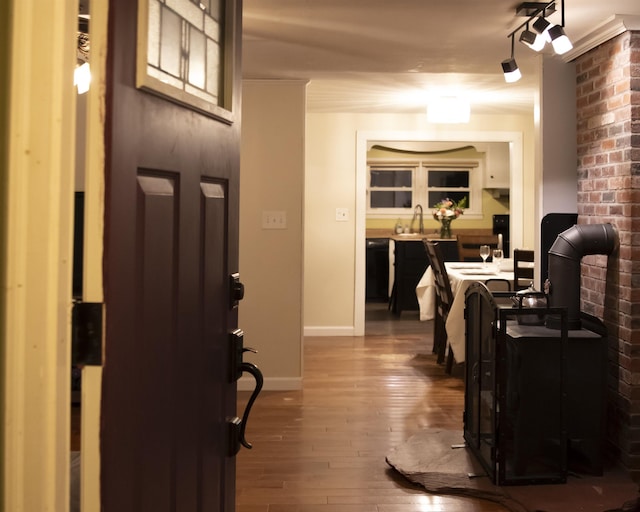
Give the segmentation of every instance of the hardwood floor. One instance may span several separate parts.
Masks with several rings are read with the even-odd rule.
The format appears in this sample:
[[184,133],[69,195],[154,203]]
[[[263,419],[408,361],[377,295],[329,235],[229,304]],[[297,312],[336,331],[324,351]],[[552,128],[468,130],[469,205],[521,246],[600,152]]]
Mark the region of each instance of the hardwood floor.
[[[445,374],[443,366],[436,364],[432,351],[432,322],[419,322],[417,313],[403,312],[401,320],[387,315],[386,304],[367,312],[367,334],[363,337],[306,337],[304,344],[304,390],[282,392],[264,391],[257,400],[248,422],[246,434],[254,449],[241,451],[237,460],[237,512],[504,512],[505,508],[490,502],[457,497],[429,495],[406,481],[385,463],[385,454],[424,427],[461,429],[464,394],[463,380]],[[238,411],[243,411],[249,394],[244,392],[239,395]]]

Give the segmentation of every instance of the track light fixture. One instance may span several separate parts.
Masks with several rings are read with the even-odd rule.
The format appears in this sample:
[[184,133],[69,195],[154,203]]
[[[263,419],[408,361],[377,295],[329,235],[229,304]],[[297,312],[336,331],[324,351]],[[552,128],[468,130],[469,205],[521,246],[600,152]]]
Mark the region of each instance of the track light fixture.
[[[514,43],[515,35],[521,31],[519,41],[536,51],[541,51],[547,42],[551,42],[556,54],[564,54],[573,48],[573,47],[563,28],[565,24],[564,15],[564,0],[552,0],[548,2],[524,2],[516,8],[516,16],[526,16],[528,19],[506,36],[511,39],[511,58],[501,62],[506,82],[516,82],[521,76],[520,72],[514,58]],[[559,1],[561,16],[561,24],[555,25],[546,18],[555,12]]]
[[522,76],[514,57],[514,40],[515,34],[511,33],[511,57],[505,60],[501,63],[506,83],[512,83],[518,81]]

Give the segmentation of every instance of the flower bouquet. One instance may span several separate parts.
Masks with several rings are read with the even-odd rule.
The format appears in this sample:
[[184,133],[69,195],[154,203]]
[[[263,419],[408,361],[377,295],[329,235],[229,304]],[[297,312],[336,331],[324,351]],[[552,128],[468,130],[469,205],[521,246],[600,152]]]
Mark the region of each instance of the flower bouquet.
[[440,202],[433,206],[434,209],[432,213],[434,219],[438,220],[441,224],[440,234],[440,238],[451,238],[451,222],[463,214],[467,204],[467,198],[466,196],[458,202],[456,202],[448,198],[443,199]]

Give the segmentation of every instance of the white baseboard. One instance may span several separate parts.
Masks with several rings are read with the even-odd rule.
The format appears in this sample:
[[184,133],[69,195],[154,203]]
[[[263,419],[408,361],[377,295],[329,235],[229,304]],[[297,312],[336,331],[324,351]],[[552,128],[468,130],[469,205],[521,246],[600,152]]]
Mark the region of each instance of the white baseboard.
[[[270,391],[281,391],[298,390],[302,389],[302,377],[278,378],[271,378],[265,377],[263,385],[263,390]],[[255,387],[255,382],[254,378],[248,375],[243,375],[238,382],[238,391],[252,391]]]
[[355,330],[353,326],[322,326],[310,327],[304,326],[304,336],[354,336]]

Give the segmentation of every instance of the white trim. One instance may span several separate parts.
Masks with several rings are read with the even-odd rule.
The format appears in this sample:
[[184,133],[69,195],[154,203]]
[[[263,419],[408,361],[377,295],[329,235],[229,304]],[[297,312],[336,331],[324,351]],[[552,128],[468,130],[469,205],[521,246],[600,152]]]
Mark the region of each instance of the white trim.
[[1,509],[7,511],[69,511],[71,367],[71,302],[73,199],[75,158],[75,93],[72,76],[76,63],[78,1],[34,2],[13,0],[0,9],[0,16],[9,13],[9,59],[0,71],[4,85],[8,85],[9,115],[0,117],[7,134],[7,165],[2,190],[7,215],[3,220],[3,245],[2,318],[6,321],[0,327],[0,343],[5,349],[1,363],[3,421],[2,436],[3,456]]
[[433,141],[494,142],[508,142],[510,146],[511,163],[510,184],[510,223],[511,231],[510,238],[512,247],[522,246],[524,226],[523,195],[523,136],[522,132],[490,131],[451,132],[434,132],[374,131],[357,131],[356,136],[356,184],[355,213],[354,312],[354,336],[364,335],[365,323],[365,290],[366,268],[365,261],[367,151],[372,142],[385,141]]
[[[265,377],[262,390],[267,391],[278,391],[301,390],[303,386],[303,381],[302,377],[274,378]],[[239,379],[237,387],[238,391],[252,391],[255,387],[255,380],[249,376],[243,376]]]
[[562,56],[564,62],[569,62],[577,58],[603,43],[627,31],[631,31],[640,30],[640,16],[634,15],[621,15],[617,14],[610,17],[588,34],[573,44],[573,49]]
[[304,336],[316,336],[320,337],[327,336],[352,336],[356,335],[353,326],[304,326]]

